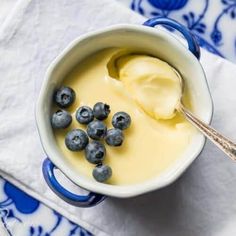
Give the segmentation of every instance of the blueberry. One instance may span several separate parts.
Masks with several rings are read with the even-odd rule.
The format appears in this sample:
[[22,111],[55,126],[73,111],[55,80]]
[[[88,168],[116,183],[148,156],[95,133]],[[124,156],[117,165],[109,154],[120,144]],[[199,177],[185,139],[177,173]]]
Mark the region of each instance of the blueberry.
[[97,140],[105,137],[107,131],[107,127],[105,125],[102,121],[95,120],[95,121],[90,122],[87,127],[87,133],[90,138]]
[[71,117],[70,113],[64,110],[59,110],[54,113],[53,114],[51,118],[51,123],[53,128],[58,129],[62,129],[66,128],[70,125],[72,121],[72,117]]
[[95,104],[93,108],[93,112],[96,119],[97,118],[99,120],[103,120],[107,118],[110,112],[110,106],[104,103],[100,102],[99,102]]
[[112,125],[116,128],[123,130],[128,128],[129,127],[131,123],[131,119],[130,115],[125,112],[119,112],[115,113],[112,119]]
[[108,180],[112,175],[112,169],[107,165],[100,164],[98,165],[94,168],[93,173],[92,173],[95,180],[99,182],[104,182]]
[[87,145],[89,140],[88,141],[88,137],[86,133],[86,132],[80,129],[75,129],[67,133],[65,140],[65,143],[68,149],[72,151],[80,151],[84,149]]
[[66,108],[68,107],[74,102],[75,98],[75,93],[73,89],[68,87],[62,86],[64,87],[62,87],[55,91],[54,96],[54,101],[58,106],[62,108]]
[[98,141],[92,141],[86,146],[85,151],[85,156],[87,160],[91,163],[96,164],[100,163],[104,160],[106,152],[105,146],[101,143]]
[[79,108],[76,112],[76,118],[79,123],[83,124],[87,124],[91,122],[94,118],[93,112],[91,108],[87,106],[83,106]]
[[121,146],[123,142],[124,138],[123,132],[119,129],[113,128],[115,129],[109,129],[107,132],[107,134],[105,138],[106,143],[111,146]]

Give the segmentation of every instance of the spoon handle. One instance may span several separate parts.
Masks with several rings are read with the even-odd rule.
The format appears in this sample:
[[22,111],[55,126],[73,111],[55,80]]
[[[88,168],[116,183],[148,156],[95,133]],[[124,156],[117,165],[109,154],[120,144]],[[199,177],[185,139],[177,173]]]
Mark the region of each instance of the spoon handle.
[[180,109],[188,120],[197,128],[209,139],[221,149],[227,155],[231,158],[231,159],[236,161],[236,144],[232,141],[227,138],[214,129],[209,125],[200,120],[183,106],[181,106]]

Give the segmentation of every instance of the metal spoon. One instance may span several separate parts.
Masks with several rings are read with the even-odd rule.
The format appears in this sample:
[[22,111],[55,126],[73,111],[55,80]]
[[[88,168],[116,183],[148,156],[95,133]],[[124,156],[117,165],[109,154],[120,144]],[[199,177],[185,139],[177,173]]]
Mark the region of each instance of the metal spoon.
[[[197,129],[209,139],[217,146],[227,155],[233,160],[236,160],[236,144],[217,131],[209,125],[205,123],[199,119],[191,112],[185,108],[182,101],[182,97],[181,97],[179,105],[177,109],[179,112],[183,113],[187,120],[191,122]],[[182,95],[183,97],[184,83],[184,82],[182,78],[180,78],[182,87]]]

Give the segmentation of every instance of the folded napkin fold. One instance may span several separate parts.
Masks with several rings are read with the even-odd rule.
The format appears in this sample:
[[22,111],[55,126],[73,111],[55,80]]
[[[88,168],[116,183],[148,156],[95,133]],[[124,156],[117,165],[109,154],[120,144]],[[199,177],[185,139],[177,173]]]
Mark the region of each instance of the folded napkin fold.
[[[41,171],[41,166],[45,156],[41,146],[35,123],[34,110],[40,87],[48,65],[69,42],[85,32],[97,29],[108,25],[120,23],[142,23],[145,19],[120,5],[116,1],[106,0],[93,1],[85,0],[20,0],[10,17],[5,21],[0,30],[0,112],[0,174],[30,194],[72,220],[89,230],[96,235],[120,235],[125,236],[140,235],[236,235],[236,229],[234,225],[236,218],[236,165],[208,141],[205,148],[200,156],[179,180],[170,186],[161,190],[131,199],[119,199],[109,198],[103,203],[93,208],[83,209],[71,206],[59,199],[45,184]],[[236,111],[236,98],[235,94],[236,82],[236,65],[202,50],[201,62],[205,70],[210,86],[215,106],[213,125],[228,136],[235,137]],[[78,188],[69,183],[66,183],[69,188],[76,192]]]

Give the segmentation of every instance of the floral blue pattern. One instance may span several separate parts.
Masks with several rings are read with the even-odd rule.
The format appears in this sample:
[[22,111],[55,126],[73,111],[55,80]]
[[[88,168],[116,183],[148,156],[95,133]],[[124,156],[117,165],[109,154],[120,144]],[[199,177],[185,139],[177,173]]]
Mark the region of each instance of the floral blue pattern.
[[176,1],[170,0],[148,0],[150,3],[151,4],[155,7],[160,9],[169,11],[172,10],[177,10],[183,8],[186,4],[188,0],[174,0]]
[[8,182],[7,181],[4,185],[4,190],[5,194],[9,197],[4,201],[6,205],[6,202],[10,203],[13,203],[18,211],[24,214],[30,214],[34,212],[38,209],[40,203],[36,200],[32,198],[20,190],[10,183]]
[[[236,0],[215,0],[217,1],[201,0],[197,1],[191,0],[118,0],[128,5],[129,5],[131,9],[149,18],[156,16],[172,18],[187,26],[196,37],[201,47],[202,47],[215,54],[229,59],[236,62]],[[228,32],[231,27],[231,33]]]
[[10,183],[0,178],[0,191],[1,195],[0,202],[0,219],[5,227],[9,235],[12,236],[18,234],[19,226],[22,232],[21,235],[38,236],[45,236],[62,235],[73,236],[77,235],[82,236],[91,236],[92,234],[81,227],[65,218],[61,215],[55,211],[47,207],[43,204],[28,195]]
[[225,6],[221,12],[216,19],[214,25],[213,30],[211,34],[211,38],[215,45],[220,46],[222,42],[222,33],[219,29],[219,24],[221,20],[224,16],[228,14],[233,19],[235,19],[236,17],[236,0],[221,0],[222,4],[226,5]]

